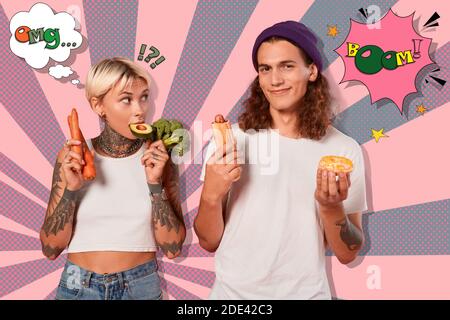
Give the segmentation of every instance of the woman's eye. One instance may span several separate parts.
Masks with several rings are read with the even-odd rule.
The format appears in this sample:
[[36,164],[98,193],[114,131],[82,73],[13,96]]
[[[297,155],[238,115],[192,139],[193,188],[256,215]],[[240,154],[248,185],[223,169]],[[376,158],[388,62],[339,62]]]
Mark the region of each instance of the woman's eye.
[[259,72],[263,73],[268,71],[270,69],[267,67],[261,67],[259,70]]
[[148,95],[144,95],[143,97],[142,95],[141,101],[145,101],[144,102],[148,100]]
[[128,96],[127,98],[123,98],[121,101],[127,104],[128,104],[132,101],[131,100]]
[[291,65],[285,65],[284,68],[286,69],[290,69],[294,67]]

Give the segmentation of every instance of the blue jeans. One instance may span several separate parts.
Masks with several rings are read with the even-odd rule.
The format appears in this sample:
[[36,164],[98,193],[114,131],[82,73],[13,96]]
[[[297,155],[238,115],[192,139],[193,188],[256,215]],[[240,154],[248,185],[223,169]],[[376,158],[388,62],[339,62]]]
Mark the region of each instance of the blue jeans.
[[100,274],[84,269],[73,263],[67,260],[57,291],[56,300],[162,300],[162,294],[159,276],[157,272],[157,261],[153,260],[126,271],[108,274]]

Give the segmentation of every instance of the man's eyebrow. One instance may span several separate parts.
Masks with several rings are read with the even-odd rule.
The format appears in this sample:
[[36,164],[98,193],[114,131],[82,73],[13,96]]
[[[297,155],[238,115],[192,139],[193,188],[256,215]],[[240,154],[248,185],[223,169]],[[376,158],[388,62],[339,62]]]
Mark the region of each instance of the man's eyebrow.
[[278,64],[296,63],[296,61],[292,60],[285,60],[283,61],[282,61]]
[[[292,60],[284,60],[282,61],[281,61],[277,64],[279,65],[291,63],[297,63],[296,61]],[[270,65],[262,63],[258,65],[258,69],[260,67],[270,67]]]

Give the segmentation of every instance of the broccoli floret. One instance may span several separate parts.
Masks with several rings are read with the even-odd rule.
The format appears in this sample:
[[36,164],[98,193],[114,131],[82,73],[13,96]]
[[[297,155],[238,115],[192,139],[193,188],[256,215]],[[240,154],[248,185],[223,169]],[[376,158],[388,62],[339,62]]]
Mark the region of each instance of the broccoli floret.
[[171,136],[163,140],[163,142],[166,147],[167,148],[175,144],[177,144],[183,141],[183,134],[181,130],[176,130],[178,131],[173,132]]
[[158,140],[162,140],[166,148],[169,152],[174,148],[177,155],[182,156],[186,151],[189,147],[189,140],[185,133],[183,129],[183,125],[179,121],[175,120],[169,120],[162,118],[152,124],[155,134],[153,141]]
[[183,155],[186,151],[184,148],[182,143],[180,143],[173,147],[173,151],[179,156],[182,157]]
[[168,133],[170,137],[170,123],[166,119],[162,118],[153,123],[153,126],[156,130],[156,136],[157,140],[161,140],[165,136],[166,136]]
[[178,121],[174,119],[172,120],[170,120],[170,130],[171,132],[175,132],[178,129],[182,129],[183,127],[183,125]]
[[179,157],[182,157],[188,150],[189,152],[189,146],[188,139],[183,139],[183,141],[175,145],[172,149],[172,151],[176,153]]
[[178,156],[182,157],[188,150],[189,152],[190,144],[190,140],[187,131],[181,130],[177,130],[177,132],[181,132],[182,134],[182,138],[180,142],[172,147],[174,153],[175,152]]

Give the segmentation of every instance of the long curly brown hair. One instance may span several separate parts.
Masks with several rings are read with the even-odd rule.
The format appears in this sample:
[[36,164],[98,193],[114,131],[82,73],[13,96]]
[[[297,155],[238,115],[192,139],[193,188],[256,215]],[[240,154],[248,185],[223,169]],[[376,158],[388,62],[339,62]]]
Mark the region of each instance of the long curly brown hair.
[[[308,82],[306,94],[299,103],[298,110],[298,129],[301,136],[310,139],[319,140],[326,134],[326,130],[331,121],[333,114],[331,106],[331,98],[328,83],[325,77],[319,72],[317,78],[314,82]],[[238,120],[240,128],[244,131],[251,129],[258,130],[271,128],[272,123],[272,119],[269,108],[269,103],[264,94],[259,84],[259,77],[257,76],[250,86],[250,96],[244,102],[245,111],[240,115]],[[300,48],[300,53],[308,65],[313,63],[312,59]],[[287,40],[279,37],[272,37],[266,41]]]

